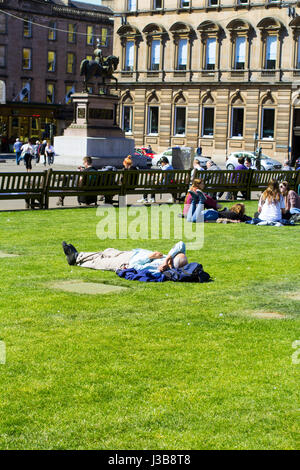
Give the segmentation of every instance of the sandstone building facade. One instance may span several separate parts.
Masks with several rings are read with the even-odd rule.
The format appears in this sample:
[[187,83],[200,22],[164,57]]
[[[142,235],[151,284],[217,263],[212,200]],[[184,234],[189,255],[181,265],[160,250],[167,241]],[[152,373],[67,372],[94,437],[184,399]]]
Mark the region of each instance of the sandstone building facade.
[[[112,53],[113,30],[112,11],[104,6],[96,6],[69,0],[0,0],[0,79],[1,83],[0,116],[0,131],[3,143],[12,142],[17,136],[23,140],[27,137],[42,138],[56,133],[60,134],[67,120],[72,118],[72,109],[69,96],[72,91],[82,91],[82,77],[80,77],[80,61],[86,57],[91,58],[96,45],[96,38],[100,38],[104,57]],[[95,81],[92,92],[98,93],[98,85]],[[1,148],[4,152],[8,148]]]
[[202,148],[203,155],[224,157],[233,151],[246,150],[253,151],[258,145],[262,147],[263,153],[281,160],[290,157],[300,156],[300,20],[298,3],[293,1],[265,0],[103,0],[102,4],[114,9],[115,15],[114,54],[120,57],[121,66],[118,73],[121,92],[120,122],[127,134],[134,137],[137,146],[151,144],[154,149],[159,151],[175,145],[184,145]]

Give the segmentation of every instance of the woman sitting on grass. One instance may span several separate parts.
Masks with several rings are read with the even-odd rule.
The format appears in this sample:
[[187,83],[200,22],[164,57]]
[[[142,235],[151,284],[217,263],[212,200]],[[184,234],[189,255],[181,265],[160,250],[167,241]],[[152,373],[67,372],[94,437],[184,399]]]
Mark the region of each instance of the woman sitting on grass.
[[299,222],[300,220],[300,196],[294,191],[290,189],[288,181],[284,181],[280,183],[279,187],[281,194],[284,198],[285,206],[286,211],[284,215],[284,219],[291,220],[295,222]]
[[285,214],[285,205],[283,197],[280,193],[279,184],[277,181],[271,181],[266,189],[261,196],[259,201],[258,208],[258,217],[260,221],[264,221],[270,223],[282,222],[283,217],[284,212]]
[[185,198],[183,212],[183,217],[186,217],[192,202],[192,194],[189,192],[191,191],[196,193],[198,191],[202,192],[204,194],[205,198],[204,202],[203,202],[205,209],[212,209],[217,210],[221,209],[222,206],[214,199],[204,192],[203,191],[205,187],[205,184],[203,179],[194,179],[190,188]]
[[[211,208],[213,203],[214,207],[220,206],[211,202],[214,200],[204,193],[205,184],[203,179],[198,180],[194,180],[193,184],[188,193],[186,200],[186,208],[185,207],[186,214],[186,218],[188,222],[202,222],[215,221],[218,217],[218,210]],[[210,208],[204,209],[205,205]],[[191,201],[189,205],[187,201]]]

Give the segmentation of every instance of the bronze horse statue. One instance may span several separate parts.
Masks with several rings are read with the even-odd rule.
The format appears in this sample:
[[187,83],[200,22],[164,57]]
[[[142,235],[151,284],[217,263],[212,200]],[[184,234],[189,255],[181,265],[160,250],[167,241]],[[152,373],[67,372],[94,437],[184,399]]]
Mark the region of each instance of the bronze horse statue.
[[102,77],[102,82],[104,86],[105,83],[105,79],[110,79],[115,80],[116,84],[116,91],[118,82],[117,78],[113,74],[116,69],[119,63],[119,58],[112,55],[105,58],[98,57],[94,60],[88,61],[90,60],[85,59],[81,62],[80,69],[80,76],[84,75],[84,91],[88,93],[88,82],[94,77]]

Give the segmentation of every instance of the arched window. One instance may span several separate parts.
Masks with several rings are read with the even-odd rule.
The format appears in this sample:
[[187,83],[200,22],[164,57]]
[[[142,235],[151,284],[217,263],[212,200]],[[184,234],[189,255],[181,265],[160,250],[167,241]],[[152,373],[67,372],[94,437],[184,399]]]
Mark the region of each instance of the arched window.
[[260,130],[261,128],[260,137],[262,139],[274,139],[275,135],[275,114],[276,104],[274,99],[269,89],[266,94],[261,101],[261,123]]
[[294,45],[293,63],[292,65],[295,70],[295,74],[299,75],[300,71],[300,17],[297,16],[291,21],[289,25],[292,29],[293,33]]
[[182,22],[177,22],[171,26],[170,31],[172,33],[175,46],[174,67],[174,71],[185,71],[191,69],[191,62],[190,58],[191,52],[191,42],[192,38],[195,33],[192,27]]
[[122,98],[121,119],[121,126],[125,133],[128,134],[132,134],[133,132],[133,118],[134,102],[129,90],[127,90],[123,96]]
[[146,35],[147,47],[147,70],[154,72],[163,69],[163,49],[165,40],[167,36],[167,32],[163,26],[152,23],[148,25],[143,29],[143,33]]
[[212,138],[214,135],[215,113],[215,103],[210,91],[211,90],[207,90],[201,101],[201,137],[207,137]]
[[228,24],[226,28],[230,31],[231,47],[231,69],[236,70],[244,70],[249,68],[249,36],[252,29],[251,25],[247,21],[240,19],[235,19]]
[[147,117],[148,115],[147,124],[147,134],[150,135],[158,135],[159,131],[159,101],[157,96],[155,90],[153,90],[148,98],[147,105]]
[[174,102],[174,136],[185,136],[186,132],[186,100],[182,91],[179,91],[175,97]]
[[244,109],[245,103],[243,99],[239,90],[234,93],[231,99],[230,114],[231,114],[230,127],[230,137],[235,139],[242,138],[244,134]]
[[119,35],[122,47],[122,58],[121,60],[122,70],[126,72],[132,72],[137,69],[137,47],[142,38],[140,31],[135,27],[128,24],[122,26],[118,29],[117,34]]
[[260,30],[261,34],[262,45],[261,50],[261,68],[271,73],[276,69],[280,68],[280,58],[281,38],[281,34],[283,30],[283,26],[281,22],[277,19],[268,17],[260,21],[257,26]]
[[213,71],[219,69],[219,64],[220,44],[219,44],[221,29],[219,25],[211,21],[204,21],[196,28],[200,31],[202,46],[202,57],[201,62],[202,66],[201,68],[205,71]]

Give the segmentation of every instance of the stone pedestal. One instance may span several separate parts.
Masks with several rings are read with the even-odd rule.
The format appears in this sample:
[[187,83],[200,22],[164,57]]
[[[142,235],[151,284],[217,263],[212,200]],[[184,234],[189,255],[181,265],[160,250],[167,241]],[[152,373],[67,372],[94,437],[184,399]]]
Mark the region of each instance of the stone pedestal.
[[81,165],[83,157],[88,156],[93,157],[93,165],[100,168],[105,165],[119,165],[127,155],[134,153],[134,140],[126,138],[124,133],[116,123],[116,114],[118,102],[118,97],[114,95],[93,95],[85,93],[75,93],[71,97],[74,108],[74,118],[72,123],[69,127],[65,129],[63,136],[54,137],[54,147],[57,155],[56,162],[66,165],[75,166]]

